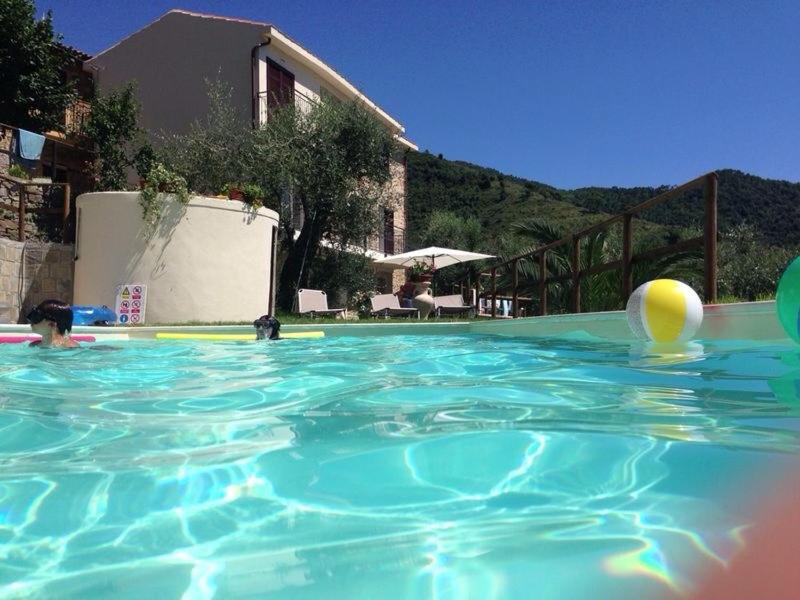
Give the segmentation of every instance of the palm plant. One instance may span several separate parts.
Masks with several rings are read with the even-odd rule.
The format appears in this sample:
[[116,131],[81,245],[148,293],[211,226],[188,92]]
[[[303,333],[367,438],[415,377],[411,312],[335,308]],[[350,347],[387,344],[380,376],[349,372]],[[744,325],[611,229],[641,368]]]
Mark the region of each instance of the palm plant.
[[[700,251],[690,250],[651,259],[641,260],[634,263],[632,269],[633,288],[655,278],[669,278],[696,281],[701,270]],[[621,269],[616,269],[587,276],[581,278],[581,310],[585,312],[615,310],[624,308]],[[548,251],[546,257],[548,312],[565,312],[569,306],[572,284],[568,277],[572,270],[571,244],[564,244]],[[621,242],[608,229],[600,229],[581,238],[579,268],[583,271],[620,259],[621,254]],[[520,238],[532,242],[527,249],[517,254],[534,251],[538,247],[555,242],[565,237],[564,232],[543,220],[530,220],[516,225],[515,230]],[[539,266],[537,257],[520,259],[518,263],[518,293],[522,296],[531,296],[534,306],[538,305],[539,291]],[[640,254],[658,245],[663,245],[663,241],[641,240],[634,244],[633,255]],[[510,289],[512,285],[511,272],[498,273],[498,289]]]

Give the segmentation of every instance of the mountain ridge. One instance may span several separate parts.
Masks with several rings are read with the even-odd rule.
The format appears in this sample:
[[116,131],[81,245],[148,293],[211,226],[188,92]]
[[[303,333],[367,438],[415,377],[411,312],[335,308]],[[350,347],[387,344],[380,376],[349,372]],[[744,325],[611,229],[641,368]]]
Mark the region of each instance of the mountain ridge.
[[[434,210],[446,210],[463,217],[474,216],[480,220],[488,239],[494,239],[513,231],[515,224],[534,218],[552,223],[568,232],[587,226],[633,206],[674,187],[670,185],[626,187],[615,186],[609,187],[593,186],[571,189],[560,189],[545,183],[503,173],[498,170],[463,161],[451,161],[439,156],[424,152],[408,154],[408,236],[412,242],[420,236],[429,217]],[[733,169],[719,169],[718,206],[719,230],[723,232],[743,223],[752,225],[766,244],[782,247],[800,246],[800,183],[764,178]],[[703,214],[702,190],[698,189],[648,210],[640,220],[671,228],[698,228],[702,226]]]

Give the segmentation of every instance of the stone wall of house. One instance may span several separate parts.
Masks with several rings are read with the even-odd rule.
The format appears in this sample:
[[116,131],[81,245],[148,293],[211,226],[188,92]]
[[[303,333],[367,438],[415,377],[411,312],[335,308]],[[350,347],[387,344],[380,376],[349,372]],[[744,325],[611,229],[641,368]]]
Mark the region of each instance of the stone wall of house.
[[[391,179],[389,185],[390,193],[394,206],[394,224],[396,229],[402,230],[404,238],[402,242],[403,246],[397,249],[403,252],[409,250],[405,237],[406,221],[407,195],[407,172],[405,155],[390,161],[390,167]],[[398,290],[405,282],[406,277],[404,269],[394,269],[392,276],[392,291]]]
[[396,158],[390,161],[390,172],[391,178],[388,185],[390,201],[394,209],[394,223],[395,227],[405,230],[406,224],[406,180],[407,176],[406,163],[404,156]]
[[71,302],[73,285],[73,245],[37,242],[33,240],[21,242],[0,238],[0,322],[6,321],[12,323],[21,322],[28,311],[42,300],[51,298]]

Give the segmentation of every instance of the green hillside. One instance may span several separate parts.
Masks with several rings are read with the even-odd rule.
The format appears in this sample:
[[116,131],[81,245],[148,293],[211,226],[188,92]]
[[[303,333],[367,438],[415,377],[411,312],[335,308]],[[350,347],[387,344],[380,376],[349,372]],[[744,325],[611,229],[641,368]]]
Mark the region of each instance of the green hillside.
[[425,153],[408,153],[408,195],[407,226],[409,239],[412,245],[424,229],[434,210],[446,210],[465,217],[472,216],[479,218],[487,235],[491,238],[496,238],[512,229],[513,224],[530,217],[545,218],[572,228],[579,227],[603,218],[605,215],[580,207],[564,198],[563,192],[544,184],[502,174],[498,171],[462,162],[450,161]]
[[[408,153],[408,234],[410,242],[414,243],[434,210],[447,210],[462,216],[479,217],[488,238],[496,238],[512,229],[514,224],[530,218],[543,219],[564,229],[572,230],[595,222],[664,191],[669,187],[605,188],[594,187],[571,190],[561,190],[545,184],[503,174],[496,170],[458,161],[450,161],[428,153]],[[719,186],[719,227],[722,232],[744,222],[753,226],[766,243],[775,246],[795,246],[800,242],[800,184],[766,179],[733,170],[721,170]],[[699,227],[702,223],[703,206],[701,192],[697,190],[678,200],[672,201],[648,211],[644,216],[650,222],[671,227]]]
[[[766,179],[735,170],[725,169],[717,171],[719,176],[718,197],[718,217],[720,230],[724,231],[744,222],[754,226],[766,243],[775,246],[794,246],[800,243],[800,183]],[[589,211],[619,212],[667,189],[664,185],[658,188],[585,188],[564,192],[563,198]],[[702,190],[695,190],[681,198],[653,208],[645,214],[647,219],[664,225],[687,226],[701,225],[703,216]]]

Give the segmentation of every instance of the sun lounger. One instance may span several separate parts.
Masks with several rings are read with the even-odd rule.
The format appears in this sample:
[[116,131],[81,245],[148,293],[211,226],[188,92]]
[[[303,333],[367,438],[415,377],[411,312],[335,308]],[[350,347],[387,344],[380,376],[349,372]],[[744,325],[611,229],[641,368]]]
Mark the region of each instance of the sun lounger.
[[297,312],[302,315],[309,315],[313,318],[320,316],[328,316],[343,313],[346,318],[346,308],[338,308],[334,309],[328,308],[326,292],[319,290],[300,289],[297,293]]
[[400,307],[398,297],[393,294],[380,294],[370,298],[372,309],[371,314],[373,317],[382,316],[387,319],[390,316],[415,316],[419,319],[419,310],[416,308],[406,308]]
[[472,305],[466,305],[463,300],[461,294],[453,294],[455,295],[439,296],[434,298],[434,311],[437,318],[443,315],[457,315],[466,313],[470,316],[474,315],[476,308]]

